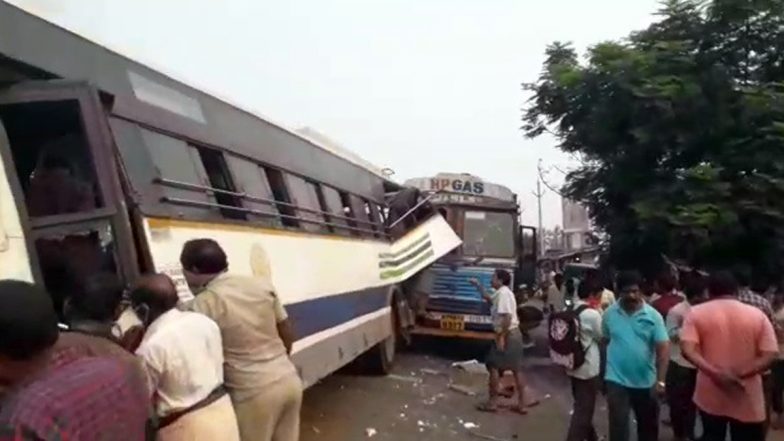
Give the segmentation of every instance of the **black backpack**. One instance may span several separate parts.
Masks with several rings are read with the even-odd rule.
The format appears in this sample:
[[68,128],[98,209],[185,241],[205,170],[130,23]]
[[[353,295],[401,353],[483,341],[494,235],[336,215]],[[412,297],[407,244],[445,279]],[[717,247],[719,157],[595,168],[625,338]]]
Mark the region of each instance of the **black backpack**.
[[590,307],[584,304],[575,308],[571,306],[560,312],[555,312],[550,315],[548,326],[548,332],[550,352],[550,357],[554,364],[562,366],[568,370],[573,370],[578,368],[584,364],[586,351],[581,342],[581,331],[579,315]]

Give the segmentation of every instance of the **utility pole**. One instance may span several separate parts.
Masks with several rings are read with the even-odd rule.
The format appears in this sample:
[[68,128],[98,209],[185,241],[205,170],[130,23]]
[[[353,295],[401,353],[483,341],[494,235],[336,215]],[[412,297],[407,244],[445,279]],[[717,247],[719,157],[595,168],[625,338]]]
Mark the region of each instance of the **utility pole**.
[[541,187],[542,180],[541,176],[542,174],[542,170],[541,159],[539,159],[537,167],[538,167],[538,171],[537,180],[536,191],[532,194],[537,198],[538,218],[538,231],[537,235],[538,241],[538,254],[537,258],[542,256],[544,249],[544,233],[543,229],[542,206],[542,197],[544,193]]

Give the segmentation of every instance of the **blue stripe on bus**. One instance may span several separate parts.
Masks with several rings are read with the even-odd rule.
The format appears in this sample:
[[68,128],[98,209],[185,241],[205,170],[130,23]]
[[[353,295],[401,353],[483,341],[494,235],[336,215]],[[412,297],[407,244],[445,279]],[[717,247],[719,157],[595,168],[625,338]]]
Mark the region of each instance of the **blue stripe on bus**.
[[381,286],[363,290],[328,296],[286,305],[286,309],[297,337],[300,339],[342,324],[351,320],[389,306],[388,296],[389,286]]

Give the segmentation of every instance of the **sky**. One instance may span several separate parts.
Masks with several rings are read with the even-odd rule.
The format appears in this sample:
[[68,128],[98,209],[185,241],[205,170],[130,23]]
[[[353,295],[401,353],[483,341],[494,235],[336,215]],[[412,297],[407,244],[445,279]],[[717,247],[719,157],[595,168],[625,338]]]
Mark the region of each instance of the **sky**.
[[[542,160],[546,182],[557,189],[565,178],[560,171],[571,167],[569,157],[559,151],[553,138],[526,139],[520,129],[522,109],[527,98],[520,84],[538,78],[546,45],[555,40],[572,42],[580,52],[594,43],[625,37],[631,31],[648,26],[659,3],[655,0],[267,0],[12,0],[8,1],[200,89],[201,88],[293,129],[310,126],[376,165],[393,169],[397,181],[444,172],[470,173],[511,188],[520,196],[525,224],[537,224],[536,180],[538,160]],[[543,221],[547,228],[561,223],[561,197],[543,186]]]

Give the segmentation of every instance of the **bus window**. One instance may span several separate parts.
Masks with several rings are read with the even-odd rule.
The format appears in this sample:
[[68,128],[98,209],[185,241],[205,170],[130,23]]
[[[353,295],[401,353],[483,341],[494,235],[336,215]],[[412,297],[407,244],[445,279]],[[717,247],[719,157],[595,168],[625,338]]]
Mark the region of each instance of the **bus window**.
[[[333,219],[328,213],[329,211],[322,187],[321,185],[315,182],[311,181],[307,181],[308,185],[313,187],[318,199],[320,211],[324,213],[323,216],[326,222],[332,224]],[[335,231],[334,227],[330,225],[325,228],[331,232]]]
[[463,235],[463,250],[465,255],[472,256],[503,257],[515,257],[515,216],[511,213],[480,211],[466,211],[464,216]]
[[81,122],[81,113],[77,99],[52,102],[37,102],[0,105],[0,116],[6,128],[19,180],[25,196],[28,213],[31,217],[40,217],[85,212],[100,208],[103,204],[99,193],[92,159]]
[[372,235],[372,229],[369,223],[369,218],[366,209],[365,201],[358,197],[352,194],[349,198],[351,204],[352,212],[357,220],[358,228],[362,229],[361,234],[366,235]]
[[44,283],[58,311],[62,311],[64,300],[70,296],[90,275],[105,272],[116,274],[117,270],[114,239],[108,223],[80,229],[71,229],[71,231],[43,232],[36,234],[35,247],[39,257],[40,267]]
[[344,234],[349,233],[348,224],[345,215],[341,198],[339,192],[333,188],[323,185],[321,187],[327,209],[327,211],[335,216],[330,217],[332,224],[337,226],[335,228],[336,232]]
[[351,227],[351,233],[354,235],[359,235],[360,233],[357,228],[358,227],[357,222],[353,220],[355,216],[350,197],[348,193],[342,191],[338,191],[342,207],[343,214],[348,220],[348,226]]
[[277,208],[281,216],[281,222],[284,226],[297,228],[299,225],[294,208],[290,206],[291,202],[289,196],[288,190],[282,172],[279,170],[268,167],[260,166],[260,168],[265,174],[268,180],[270,188],[275,199],[278,203]]
[[317,191],[314,185],[297,176],[286,174],[287,183],[290,193],[292,203],[297,206],[308,210],[297,209],[298,219],[307,220],[307,222],[301,222],[302,229],[312,232],[323,232],[325,229],[324,221],[325,222],[324,216],[307,210],[320,211],[320,205]]
[[[222,153],[215,150],[199,146],[193,146],[197,149],[211,187],[217,190],[221,190],[229,192],[236,192],[228,167]],[[245,220],[247,219],[245,212],[241,210],[236,210],[228,207],[234,207],[243,208],[241,197],[219,191],[214,191],[214,197],[217,203],[221,205],[220,210],[223,217],[228,219]]]
[[383,222],[380,221],[380,214],[376,205],[366,200],[364,202],[366,217],[372,222],[371,226],[374,232],[374,236],[379,237],[379,231],[381,231]]
[[262,199],[268,201],[274,201],[274,196],[269,186],[268,180],[263,168],[260,168],[257,164],[240,157],[232,155],[227,155],[226,160],[232,172],[237,190],[246,194],[250,197],[244,200],[243,205],[247,208],[262,213],[270,213],[267,215],[252,213],[248,213],[248,219],[257,220],[268,226],[280,226],[278,209],[275,204],[258,201],[254,201],[253,198]]
[[[191,201],[200,205],[196,206],[181,204],[165,204],[170,214],[188,218],[207,219],[215,216],[205,204],[213,203],[213,199],[201,188],[205,183],[202,179],[204,172],[194,149],[184,141],[156,132],[141,128],[136,124],[115,118],[110,121],[119,151],[123,158],[123,163],[131,176],[135,177],[134,184],[138,186],[144,185],[148,182],[155,183],[162,180],[196,186],[192,188],[158,183],[155,190],[142,187],[135,190],[143,195],[160,193],[167,200]],[[153,170],[148,170],[150,162],[155,165]],[[150,156],[146,160],[144,153]]]

